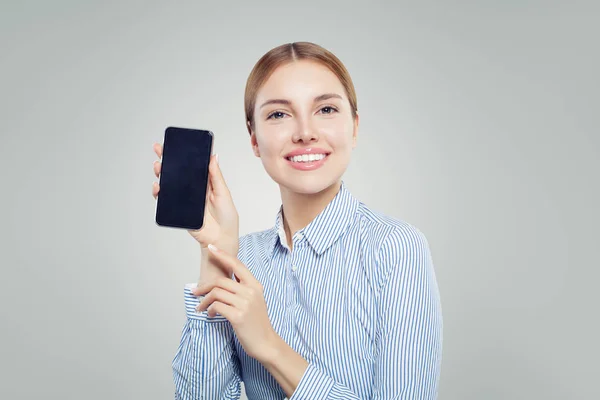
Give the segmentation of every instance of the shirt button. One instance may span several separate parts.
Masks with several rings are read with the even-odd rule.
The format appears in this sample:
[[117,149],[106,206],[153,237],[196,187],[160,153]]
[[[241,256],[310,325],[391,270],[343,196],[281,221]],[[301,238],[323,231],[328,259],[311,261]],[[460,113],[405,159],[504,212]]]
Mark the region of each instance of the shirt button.
[[292,271],[296,272],[295,271],[297,270],[297,266],[296,265],[292,265]]

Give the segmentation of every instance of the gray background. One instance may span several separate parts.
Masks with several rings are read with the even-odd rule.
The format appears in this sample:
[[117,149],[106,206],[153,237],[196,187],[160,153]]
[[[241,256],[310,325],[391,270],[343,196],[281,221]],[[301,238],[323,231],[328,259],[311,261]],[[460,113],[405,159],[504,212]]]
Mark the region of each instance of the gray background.
[[369,206],[419,226],[430,242],[442,296],[444,317],[444,353],[439,399],[600,399],[598,383],[599,336],[598,250],[600,143],[598,125],[599,3],[510,1],[392,3],[306,2],[275,3],[257,2],[27,2],[3,3],[0,15],[0,107],[2,127],[1,338],[0,398],[7,399],[163,399],[172,398],[171,364],[184,322],[183,285],[198,278],[199,248],[187,233],[155,227],[152,188],[153,141],[161,141],[166,125],[207,128],[216,132],[215,147],[241,216],[241,234],[272,226],[279,203],[279,192],[251,151],[243,119],[243,89],[250,69],[263,53],[284,42],[308,40],[321,44],[343,59],[355,82],[361,119],[358,147],[345,179],[352,192]]

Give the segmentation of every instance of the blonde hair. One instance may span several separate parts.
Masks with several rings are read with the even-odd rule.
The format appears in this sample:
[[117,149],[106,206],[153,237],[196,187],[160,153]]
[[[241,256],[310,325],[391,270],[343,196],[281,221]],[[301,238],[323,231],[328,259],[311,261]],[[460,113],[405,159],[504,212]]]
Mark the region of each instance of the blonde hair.
[[257,62],[251,72],[247,80],[244,99],[245,113],[248,131],[254,128],[254,111],[258,91],[276,69],[281,66],[288,63],[299,60],[308,60],[317,62],[325,66],[335,74],[341,83],[345,90],[351,106],[352,117],[356,119],[357,111],[357,100],[354,86],[352,81],[350,75],[341,61],[332,53],[319,45],[309,42],[295,42],[281,45],[272,49],[261,57]]

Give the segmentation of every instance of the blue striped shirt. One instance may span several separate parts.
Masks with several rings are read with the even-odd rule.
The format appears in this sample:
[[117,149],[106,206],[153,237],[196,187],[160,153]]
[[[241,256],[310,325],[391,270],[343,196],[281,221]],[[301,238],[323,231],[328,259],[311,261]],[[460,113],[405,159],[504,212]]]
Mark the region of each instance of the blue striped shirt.
[[[340,190],[322,212],[308,225],[294,234],[292,252],[287,246],[280,207],[274,228],[241,236],[238,257],[262,284],[269,317],[274,329],[286,343],[304,358],[309,364],[290,400],[317,399],[436,399],[441,365],[443,324],[440,297],[429,246],[423,233],[408,223],[373,211],[354,197],[343,181]],[[229,322],[222,316],[208,317],[206,311],[198,313],[195,309],[202,297],[195,297],[189,289],[196,284],[186,284],[184,290],[186,318],[179,347],[172,363],[177,399],[240,399],[242,380],[249,400],[285,399],[285,393],[263,365],[246,354]]]

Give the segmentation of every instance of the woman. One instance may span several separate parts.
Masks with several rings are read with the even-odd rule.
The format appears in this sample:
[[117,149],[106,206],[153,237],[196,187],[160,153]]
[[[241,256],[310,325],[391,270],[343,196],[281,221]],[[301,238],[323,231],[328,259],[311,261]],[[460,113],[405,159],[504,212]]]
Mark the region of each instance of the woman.
[[[260,158],[267,173],[280,187],[282,204],[272,229],[239,237],[237,212],[214,155],[209,166],[210,179],[205,227],[189,233],[201,243],[202,261],[199,284],[187,284],[184,290],[187,319],[173,364],[176,398],[239,399],[243,380],[248,399],[435,399],[437,394],[442,350],[442,317],[438,288],[427,240],[417,228],[372,210],[351,195],[342,179],[357,139],[359,119],[353,82],[342,63],[330,52],[317,45],[307,42],[286,44],[271,50],[258,61],[247,80],[245,99],[246,122],[254,155]],[[160,160],[153,166],[157,178],[160,173]],[[160,188],[155,181],[152,194],[156,197]],[[155,152],[161,157],[162,147],[155,143]]]

